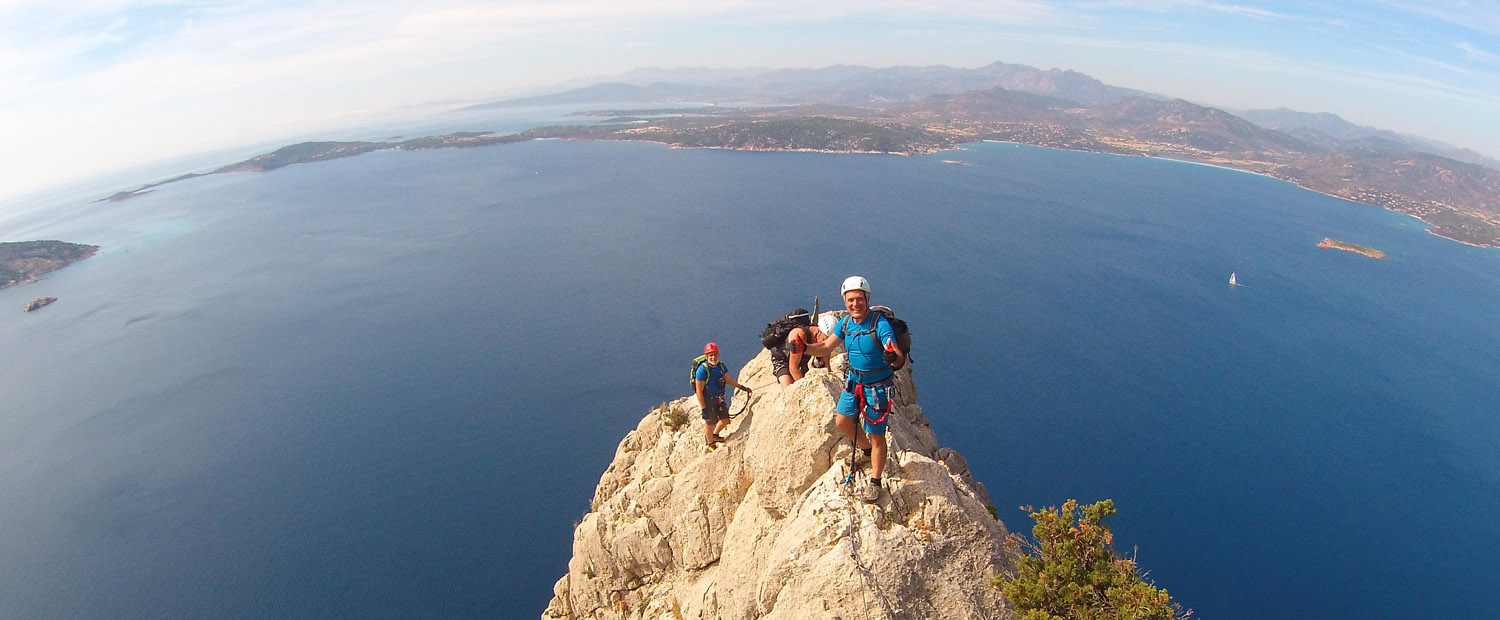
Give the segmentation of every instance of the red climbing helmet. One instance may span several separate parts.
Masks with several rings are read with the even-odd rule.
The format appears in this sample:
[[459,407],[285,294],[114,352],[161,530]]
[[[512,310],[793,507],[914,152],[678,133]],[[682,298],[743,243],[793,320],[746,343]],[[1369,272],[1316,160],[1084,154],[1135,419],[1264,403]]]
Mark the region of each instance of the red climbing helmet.
[[704,354],[714,353],[718,353],[719,349],[715,342],[710,342],[705,345],[704,350]]

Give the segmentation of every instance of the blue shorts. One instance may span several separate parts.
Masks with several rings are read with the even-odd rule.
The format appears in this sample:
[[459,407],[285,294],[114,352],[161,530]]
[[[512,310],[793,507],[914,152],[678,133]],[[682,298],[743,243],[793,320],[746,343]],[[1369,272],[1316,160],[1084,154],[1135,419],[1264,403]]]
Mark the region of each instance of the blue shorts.
[[[872,435],[885,435],[888,419],[882,418],[881,413],[886,411],[890,405],[890,390],[893,386],[892,382],[886,381],[880,383],[863,386],[863,392],[866,403],[865,413],[867,417],[863,421],[863,428],[866,433]],[[852,384],[847,384],[836,407],[836,413],[848,417],[857,417],[859,413],[856,406],[856,398]],[[870,417],[881,419],[881,423],[875,424],[871,422]]]

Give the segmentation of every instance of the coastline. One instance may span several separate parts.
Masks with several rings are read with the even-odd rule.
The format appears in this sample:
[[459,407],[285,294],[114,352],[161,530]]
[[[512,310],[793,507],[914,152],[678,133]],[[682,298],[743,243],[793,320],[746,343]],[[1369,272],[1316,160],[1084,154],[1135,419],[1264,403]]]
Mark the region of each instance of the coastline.
[[[719,150],[749,152],[786,152],[832,154],[854,154],[908,156],[933,154],[940,151],[912,153],[905,153],[885,151],[840,150],[818,149],[741,148],[724,146],[702,146],[684,145],[645,139],[633,139],[631,140],[619,140],[623,142],[634,142],[660,144],[672,149],[695,150]],[[579,141],[597,141],[595,140],[585,139]]]
[[1317,189],[1264,172],[1233,167],[1219,164],[1168,157],[1146,153],[1139,153],[1134,155],[1044,146],[1005,140],[986,139],[964,144],[984,142],[1011,144],[1069,152],[1082,152],[1129,157],[1145,157],[1186,164],[1214,168],[1259,176],[1289,184],[1304,190],[1358,205],[1373,207],[1405,217],[1409,217],[1423,224],[1425,232],[1446,240],[1472,247],[1493,249],[1500,248],[1500,245],[1479,243],[1457,239],[1439,232],[1434,224],[1417,215],[1406,213],[1380,205],[1358,201]]
[[9,281],[0,281],[0,289],[36,282],[48,274],[89,258],[97,254],[100,246],[56,241],[30,241],[28,242],[3,242],[0,246],[8,246],[43,243],[62,244],[65,248],[79,248],[77,257],[51,255],[41,256],[14,257],[0,262],[0,267],[6,267],[22,277]]
[[[951,151],[960,151],[968,144],[991,143],[1008,144],[1062,151],[1129,157],[1146,157],[1255,175],[1290,184],[1299,188],[1355,204],[1373,207],[1412,218],[1422,223],[1426,232],[1447,240],[1477,248],[1500,248],[1500,243],[1486,243],[1463,240],[1441,232],[1440,226],[1418,215],[1370,202],[1363,202],[1318,189],[1262,171],[1141,151],[1121,152],[1042,145],[1003,139],[983,138],[960,142],[947,147],[913,148],[908,152],[876,150],[718,146],[686,144],[659,139],[603,135],[579,136],[535,134],[550,128],[536,128],[508,134],[486,132],[480,133],[458,133],[387,143],[343,155],[291,162],[282,165],[297,165],[379,150],[417,150],[487,146],[537,140],[616,141],[660,144],[675,149],[708,149],[753,152],[792,152],[836,154],[896,155],[901,156],[930,155]],[[245,166],[241,163],[226,165],[208,173],[191,173],[124,191],[96,200],[96,202],[125,200],[145,194],[167,184],[200,176],[241,171],[263,172],[267,170]],[[418,146],[418,141],[430,141]]]
[[[1500,248],[1500,245],[1483,244],[1465,241],[1446,236],[1436,231],[1431,224],[1417,216],[1402,213],[1401,215],[1411,217],[1420,221],[1429,227],[1425,229],[1425,232],[1446,240],[1477,248],[1490,248],[1488,249]],[[1355,203],[1359,205],[1365,203]]]

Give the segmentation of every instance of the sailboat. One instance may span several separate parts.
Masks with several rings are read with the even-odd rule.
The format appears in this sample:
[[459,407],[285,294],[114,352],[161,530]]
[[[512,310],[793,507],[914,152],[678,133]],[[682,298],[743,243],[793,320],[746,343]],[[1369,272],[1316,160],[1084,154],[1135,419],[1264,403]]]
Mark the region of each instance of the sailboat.
[[1233,271],[1229,277],[1229,285],[1233,286],[1237,285],[1236,275]]

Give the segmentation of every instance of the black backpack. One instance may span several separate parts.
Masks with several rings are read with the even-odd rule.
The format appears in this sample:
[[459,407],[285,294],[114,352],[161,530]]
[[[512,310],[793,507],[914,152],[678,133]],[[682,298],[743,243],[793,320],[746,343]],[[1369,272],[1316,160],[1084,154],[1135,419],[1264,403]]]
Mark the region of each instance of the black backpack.
[[782,317],[768,324],[761,334],[761,342],[766,349],[775,349],[784,345],[789,335],[794,329],[812,326],[811,315],[806,309],[798,308],[785,313]]
[[[896,342],[897,346],[905,356],[906,361],[911,361],[911,337],[908,324],[903,320],[896,317],[893,311],[888,306],[879,305],[870,307],[870,313],[886,319],[890,324],[896,336]],[[871,327],[870,331],[848,332],[850,336],[860,336],[868,333],[878,348],[884,348],[874,330],[879,320],[878,318],[871,322]],[[841,321],[845,321],[844,326],[847,330],[849,317],[846,315]],[[892,368],[898,369],[905,364],[900,365]]]

